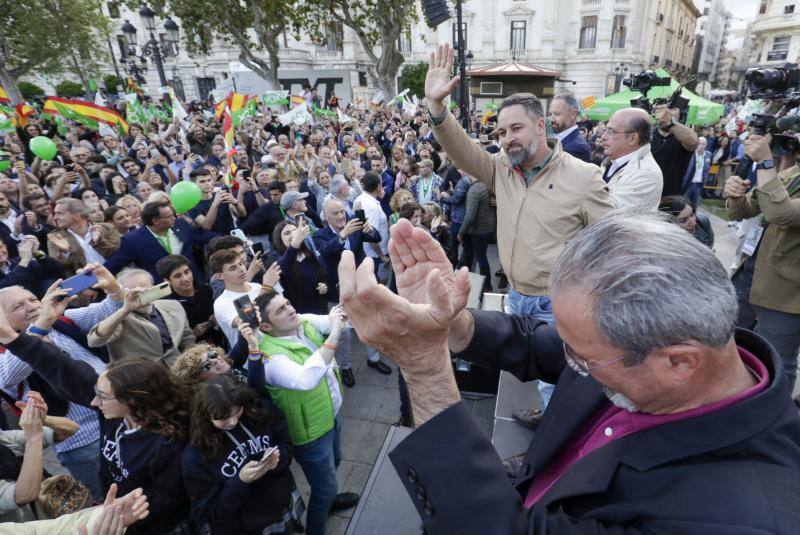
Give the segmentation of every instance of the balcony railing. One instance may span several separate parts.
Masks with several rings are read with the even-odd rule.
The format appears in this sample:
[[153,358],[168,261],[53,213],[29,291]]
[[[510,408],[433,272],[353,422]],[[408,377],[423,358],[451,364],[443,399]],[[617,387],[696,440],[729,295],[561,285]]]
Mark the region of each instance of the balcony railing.
[[598,7],[602,4],[602,0],[582,0],[581,5],[583,7]]
[[321,49],[316,51],[316,57],[323,59],[342,59],[343,52],[339,50],[327,50]]
[[590,56],[595,55],[595,48],[586,48],[584,49],[577,49],[577,55],[582,56]]
[[752,32],[761,32],[776,29],[787,30],[793,26],[800,26],[800,13],[792,13],[790,14],[782,14],[769,16],[758,18],[753,22],[751,29]]
[[278,50],[278,56],[282,59],[290,60],[311,61],[311,53],[306,50],[286,48]]

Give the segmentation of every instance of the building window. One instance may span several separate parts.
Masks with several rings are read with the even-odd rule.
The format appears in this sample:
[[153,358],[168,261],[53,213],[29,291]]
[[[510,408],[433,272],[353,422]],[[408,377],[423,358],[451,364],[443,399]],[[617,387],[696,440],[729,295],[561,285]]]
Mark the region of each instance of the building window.
[[107,7],[109,14],[109,18],[116,19],[120,18],[120,13],[119,6],[118,2],[114,1],[107,2]]
[[[458,28],[457,23],[452,23],[452,38],[453,48],[456,49],[458,48]],[[462,25],[462,35],[464,43],[464,50],[467,50],[468,46],[467,31],[467,23],[463,22]]]
[[405,28],[398,38],[398,50],[402,53],[412,53],[411,36],[411,32],[409,28]]
[[794,3],[789,5],[785,5],[784,10],[784,14],[790,14],[794,13],[795,7]]
[[343,36],[343,28],[341,24],[336,22],[326,25],[326,38],[325,49],[331,52],[340,51],[342,50]]
[[123,61],[127,58],[127,43],[126,39],[124,35],[116,35],[117,42],[120,52],[120,56]]
[[521,51],[526,49],[526,21],[511,21],[510,47],[511,51]]
[[704,7],[702,15],[704,16],[708,16],[709,14],[709,9],[708,7]]
[[579,48],[582,49],[591,49],[595,48],[596,40],[596,35],[598,16],[586,16],[582,18],[582,22],[580,31]]
[[762,0],[760,6],[759,10],[759,14],[765,14],[767,10],[768,4],[768,0]]
[[772,47],[772,51],[788,51],[790,46],[791,36],[779,36],[774,39]]
[[616,15],[613,20],[613,24],[611,44],[611,49],[620,49],[625,47],[626,41],[626,17],[623,15]]
[[367,76],[366,72],[362,71],[358,71],[359,86],[365,87],[368,85],[367,80]]

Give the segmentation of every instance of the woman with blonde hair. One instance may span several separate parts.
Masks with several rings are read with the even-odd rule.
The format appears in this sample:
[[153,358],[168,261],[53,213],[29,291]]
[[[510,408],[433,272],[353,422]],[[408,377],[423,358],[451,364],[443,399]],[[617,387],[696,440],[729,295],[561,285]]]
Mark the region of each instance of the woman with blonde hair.
[[389,218],[389,223],[390,227],[396,223],[400,218],[400,211],[405,204],[415,201],[413,195],[408,189],[398,189],[393,195],[390,202],[390,209],[393,211]]
[[131,225],[137,228],[141,226],[141,213],[142,203],[137,198],[130,194],[121,196],[116,202],[115,205],[124,208],[128,213],[130,217]]
[[176,377],[188,387],[194,391],[203,383],[216,376],[223,375],[228,375],[238,383],[247,383],[247,377],[234,363],[233,359],[226,355],[222,348],[206,343],[202,343],[193,346],[184,351],[171,366],[171,370]]

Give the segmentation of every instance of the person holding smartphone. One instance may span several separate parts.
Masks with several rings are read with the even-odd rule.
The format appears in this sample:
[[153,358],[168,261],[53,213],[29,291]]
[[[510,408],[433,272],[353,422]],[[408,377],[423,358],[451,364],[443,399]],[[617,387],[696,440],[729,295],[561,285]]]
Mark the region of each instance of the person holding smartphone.
[[289,467],[292,459],[292,444],[284,415],[273,403],[246,386],[223,374],[211,378],[200,387],[193,400],[190,444],[184,450],[182,461],[184,483],[192,504],[192,513],[209,524],[212,534],[292,534],[304,511],[305,507]]

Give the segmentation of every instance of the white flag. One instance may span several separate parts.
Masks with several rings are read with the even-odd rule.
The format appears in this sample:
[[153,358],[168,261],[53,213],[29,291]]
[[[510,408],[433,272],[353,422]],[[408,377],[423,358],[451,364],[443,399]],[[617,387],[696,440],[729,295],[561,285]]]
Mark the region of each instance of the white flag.
[[340,108],[337,108],[337,111],[338,121],[343,124],[354,121],[354,119],[346,115],[342,112]]
[[278,117],[282,124],[285,126],[292,124],[299,126],[313,122],[313,118],[308,111],[306,106],[297,106],[288,112],[283,114]]
[[96,93],[95,97],[94,104],[105,107],[106,105],[105,99],[103,97],[99,90]]

